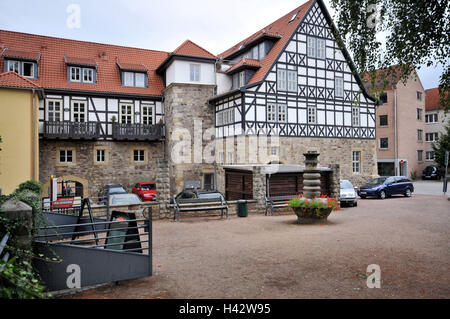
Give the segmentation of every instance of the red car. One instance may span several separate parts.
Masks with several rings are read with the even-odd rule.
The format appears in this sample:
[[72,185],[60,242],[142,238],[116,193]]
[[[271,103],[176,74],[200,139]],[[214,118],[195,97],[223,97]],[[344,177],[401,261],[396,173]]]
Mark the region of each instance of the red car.
[[149,182],[147,183],[140,183],[136,184],[134,188],[132,189],[132,193],[133,193],[139,196],[144,202],[147,201],[155,201],[157,192],[156,191],[156,184],[153,182]]

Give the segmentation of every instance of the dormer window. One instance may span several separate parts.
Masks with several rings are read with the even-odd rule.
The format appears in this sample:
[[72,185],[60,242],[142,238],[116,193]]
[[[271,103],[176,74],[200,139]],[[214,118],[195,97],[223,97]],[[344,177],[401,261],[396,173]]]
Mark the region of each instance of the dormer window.
[[7,68],[6,71],[10,71],[15,72],[27,78],[34,79],[36,78],[36,73],[37,64],[33,62],[27,61],[10,60],[6,60],[6,64]]
[[147,86],[146,83],[146,75],[145,73],[137,72],[124,71],[122,75],[123,81],[123,86],[126,87],[131,87],[144,88]]
[[299,11],[297,11],[292,17],[289,22],[289,23],[295,20],[297,17],[299,13]]
[[94,78],[95,74],[95,69],[91,68],[85,68],[74,66],[70,66],[69,69],[69,80],[70,82],[81,83],[93,83],[95,82]]

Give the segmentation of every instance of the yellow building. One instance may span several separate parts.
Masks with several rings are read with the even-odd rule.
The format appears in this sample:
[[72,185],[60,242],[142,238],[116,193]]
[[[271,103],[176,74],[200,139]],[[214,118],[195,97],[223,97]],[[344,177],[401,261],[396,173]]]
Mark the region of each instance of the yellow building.
[[43,95],[42,89],[31,81],[13,72],[0,73],[0,135],[2,139],[0,146],[0,187],[2,194],[9,194],[13,192],[20,183],[30,180],[38,180],[39,176],[39,135],[38,130],[39,108],[39,100]]

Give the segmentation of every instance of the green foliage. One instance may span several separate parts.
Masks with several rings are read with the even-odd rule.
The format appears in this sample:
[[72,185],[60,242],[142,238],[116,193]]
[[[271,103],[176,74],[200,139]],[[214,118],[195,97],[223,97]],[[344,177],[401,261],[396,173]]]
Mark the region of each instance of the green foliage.
[[28,190],[38,195],[40,195],[42,188],[42,183],[32,180],[34,181],[28,181],[23,183],[19,185],[15,192],[17,193],[22,192]]
[[299,208],[309,209],[313,210],[317,210],[331,208],[334,210],[339,210],[339,206],[335,198],[329,198],[324,195],[319,198],[309,199],[301,195],[300,195],[295,197],[288,202],[288,209]]
[[[450,10],[450,2],[446,0],[430,0],[426,1],[408,0],[330,0],[331,5],[336,12],[337,30],[336,38],[341,45],[345,45],[353,54],[353,58],[359,73],[388,68],[393,65],[400,65],[401,68],[389,69],[395,77],[404,82],[408,79],[414,69],[418,70],[424,65],[428,66],[444,65],[444,71],[440,78],[440,85],[441,105],[448,111],[450,107],[449,100],[450,78],[450,45],[450,19],[448,18]],[[390,79],[383,76],[381,81]],[[372,72],[372,77],[376,76]]]
[[415,181],[417,178],[417,172],[416,171],[412,171],[410,174],[411,180]]
[[[16,219],[12,220],[0,215],[0,238],[7,233],[10,235],[6,248],[13,257],[6,263],[0,260],[0,299],[7,298],[23,299],[44,298],[44,287],[39,284],[39,277],[33,270],[30,261],[34,258],[41,258],[35,255],[32,251],[20,249],[16,239],[17,232],[25,227],[28,228],[28,224],[22,219]],[[29,181],[21,184],[13,194],[6,196],[0,196],[0,207],[9,199],[17,199],[27,204],[32,208],[35,225],[39,225],[43,220],[42,212],[39,199],[39,194],[41,187],[39,182]],[[36,232],[37,226],[30,230],[32,235]]]
[[439,140],[435,143],[434,142],[432,146],[435,153],[435,160],[441,167],[445,167],[445,155],[446,151],[450,151],[450,120],[449,120],[446,127],[446,132],[440,136]]

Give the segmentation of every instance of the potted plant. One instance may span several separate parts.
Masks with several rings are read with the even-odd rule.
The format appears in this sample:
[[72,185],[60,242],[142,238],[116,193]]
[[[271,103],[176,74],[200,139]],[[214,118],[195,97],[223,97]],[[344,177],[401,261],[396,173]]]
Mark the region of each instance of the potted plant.
[[111,119],[112,123],[115,123],[117,120],[116,116],[112,116]]
[[313,223],[317,221],[326,220],[333,210],[339,210],[339,206],[337,200],[334,198],[330,198],[324,194],[320,198],[316,197],[312,199],[306,198],[303,194],[299,194],[288,202],[288,209],[292,209],[298,217],[298,224],[306,224]]

